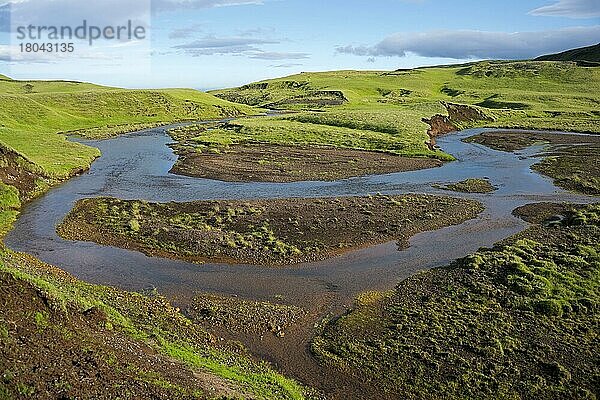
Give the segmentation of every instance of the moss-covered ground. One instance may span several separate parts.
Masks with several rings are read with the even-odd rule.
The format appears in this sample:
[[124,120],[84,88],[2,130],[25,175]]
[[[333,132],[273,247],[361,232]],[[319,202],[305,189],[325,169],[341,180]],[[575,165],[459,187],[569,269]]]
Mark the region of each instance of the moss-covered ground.
[[313,342],[312,349],[324,364],[348,372],[380,388],[382,398],[406,398],[415,399],[448,398],[515,399],[596,398],[599,394],[600,358],[599,316],[600,298],[600,205],[577,206],[542,204],[519,208],[516,213],[532,223],[532,227],[490,249],[484,249],[449,266],[420,273],[400,283],[396,289],[387,293],[366,293],[358,299],[353,309],[341,317],[328,323]]
[[103,244],[139,250],[152,255],[159,255],[199,262],[210,261],[248,263],[262,265],[280,265],[327,258],[352,249],[397,240],[403,247],[413,234],[460,223],[477,216],[484,208],[477,201],[438,196],[418,195],[388,196],[375,196],[310,199],[281,199],[237,201],[202,201],[186,203],[151,203],[110,198],[92,198],[79,201],[71,212],[58,227],[59,234],[68,240],[88,240]]

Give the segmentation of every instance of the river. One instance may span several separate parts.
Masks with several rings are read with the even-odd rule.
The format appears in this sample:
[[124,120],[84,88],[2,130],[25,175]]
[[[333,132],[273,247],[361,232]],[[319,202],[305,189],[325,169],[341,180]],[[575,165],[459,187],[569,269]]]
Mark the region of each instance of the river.
[[[522,230],[527,224],[510,214],[513,209],[524,204],[541,201],[590,202],[590,197],[572,194],[554,186],[551,180],[530,170],[542,148],[538,145],[516,153],[497,151],[475,143],[464,143],[462,139],[480,133],[482,129],[467,130],[442,137],[437,141],[440,147],[458,160],[433,169],[354,178],[330,182],[266,183],[232,183],[180,176],[168,173],[177,159],[168,145],[172,140],[166,133],[167,126],[123,135],[112,139],[97,141],[71,139],[100,149],[102,154],[88,172],[54,188],[25,207],[5,242],[11,249],[29,253],[48,263],[59,267],[88,282],[115,286],[128,290],[155,289],[179,302],[198,292],[233,294],[246,298],[262,300],[284,295],[288,302],[301,305],[326,293],[332,294],[341,302],[347,302],[362,290],[387,289],[417,271],[443,265]],[[394,242],[351,252],[329,260],[280,268],[243,265],[194,264],[168,259],[148,257],[141,253],[82,241],[66,241],[56,235],[55,227],[79,199],[100,196],[112,196],[125,199],[140,199],[159,202],[216,199],[251,199],[258,198],[344,196],[374,194],[378,192],[385,194],[419,193],[438,194],[477,199],[487,208],[478,218],[458,225],[416,235],[411,239],[409,248],[399,252]],[[435,189],[431,185],[455,182],[471,177],[487,177],[499,190],[489,194],[461,194]]]

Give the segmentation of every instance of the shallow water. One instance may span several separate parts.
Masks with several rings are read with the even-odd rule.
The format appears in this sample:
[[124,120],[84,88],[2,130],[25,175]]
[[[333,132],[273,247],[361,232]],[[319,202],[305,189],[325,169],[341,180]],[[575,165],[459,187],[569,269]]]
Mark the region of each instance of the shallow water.
[[[372,289],[387,289],[417,271],[442,265],[522,230],[527,224],[511,215],[512,209],[527,203],[541,201],[590,202],[590,197],[571,194],[554,186],[551,180],[529,170],[541,148],[535,146],[515,154],[497,151],[475,143],[463,143],[461,139],[480,133],[482,129],[467,130],[440,138],[437,144],[459,160],[437,168],[410,172],[354,178],[333,182],[265,183],[231,183],[173,175],[168,172],[176,161],[176,157],[167,145],[171,142],[163,127],[139,132],[101,141],[76,140],[101,149],[102,155],[84,175],[72,179],[26,206],[5,242],[12,249],[29,253],[48,263],[55,265],[86,281],[134,290],[154,288],[173,298],[184,299],[198,292],[212,292],[265,300],[283,294],[288,301],[300,304],[328,293],[334,293],[341,303],[347,301],[361,291]],[[241,265],[193,264],[168,259],[148,257],[138,252],[84,242],[65,241],[56,235],[55,227],[70,210],[77,200],[88,197],[105,196],[163,202],[215,199],[249,199],[256,198],[340,196],[373,194],[379,192],[385,194],[419,193],[438,194],[477,199],[486,205],[486,210],[477,218],[459,225],[416,235],[410,241],[410,248],[399,252],[394,242],[351,252],[329,260],[280,268]],[[455,182],[471,177],[487,177],[500,190],[484,195],[462,194],[435,189],[430,185]]]

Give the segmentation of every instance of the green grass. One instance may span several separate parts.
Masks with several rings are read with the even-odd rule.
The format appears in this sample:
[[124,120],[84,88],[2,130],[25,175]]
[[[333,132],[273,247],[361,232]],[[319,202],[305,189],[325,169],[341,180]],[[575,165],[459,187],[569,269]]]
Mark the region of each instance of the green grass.
[[21,203],[18,190],[14,187],[0,182],[0,237],[3,237],[11,228],[18,215],[18,211],[21,207]]
[[382,151],[411,156],[435,156],[439,158],[453,159],[441,152],[431,152],[423,144],[428,136],[424,134],[411,139],[400,135],[391,135],[387,133],[374,130],[341,127],[309,122],[302,122],[280,118],[260,118],[239,120],[223,128],[204,131],[191,141],[204,146],[213,147],[226,147],[233,144],[246,143],[261,143],[295,145],[318,145],[342,148]]
[[202,354],[196,349],[188,344],[172,343],[163,341],[159,343],[166,353],[172,357],[180,360],[192,367],[203,369],[224,378],[254,389],[253,394],[259,398],[266,399],[286,399],[299,400],[304,398],[302,388],[297,383],[268,370],[264,363],[265,371],[255,372],[256,366],[246,360],[239,358],[232,363],[230,355],[225,354],[214,351]]
[[68,142],[65,136],[58,133],[74,132],[95,137],[103,137],[137,128],[184,120],[204,120],[244,114],[252,111],[247,107],[232,104],[196,90],[186,89],[130,90],[111,88],[85,83],[57,81],[15,81],[0,80],[0,142],[19,153],[43,169],[49,176],[64,179],[79,170],[87,168],[94,158],[100,155],[98,150],[80,144]]
[[393,393],[404,398],[474,398],[505,399],[528,398],[595,398],[600,370],[598,360],[598,310],[600,306],[600,246],[597,240],[600,228],[600,205],[574,208],[558,205],[547,214],[561,213],[565,219],[543,217],[527,230],[490,249],[484,249],[447,267],[423,272],[402,282],[394,291],[359,298],[353,310],[327,325],[313,343],[313,350],[325,364],[365,378],[383,393]]
[[[567,131],[600,132],[600,68],[579,67],[573,63],[547,62],[481,62],[457,66],[418,69],[393,72],[371,71],[340,71],[300,74],[256,83],[237,88],[211,92],[217,96],[241,103],[264,107],[294,108],[303,112],[280,119],[264,119],[247,126],[243,133],[252,135],[257,140],[272,140],[273,125],[277,125],[278,134],[285,131],[288,138],[307,135],[313,139],[322,130],[348,136],[350,141],[362,138],[367,130],[388,137],[384,142],[404,143],[402,154],[450,159],[446,154],[431,151],[426,145],[428,125],[421,121],[435,114],[447,114],[441,102],[448,102],[477,107],[489,120],[454,122],[459,129],[480,126],[563,130]],[[346,100],[343,104],[328,106],[314,100],[318,93],[341,92]],[[319,108],[319,112],[307,111]],[[379,147],[376,143],[368,148]]]

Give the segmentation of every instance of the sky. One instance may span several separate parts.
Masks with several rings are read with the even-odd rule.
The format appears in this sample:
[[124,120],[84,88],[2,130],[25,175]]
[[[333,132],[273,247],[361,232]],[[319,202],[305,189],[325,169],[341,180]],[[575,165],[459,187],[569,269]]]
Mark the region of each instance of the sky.
[[[204,90],[236,86],[258,80],[309,71],[351,69],[386,70],[487,59],[523,59],[600,42],[600,0],[507,0],[499,1],[477,0],[140,0],[106,0],[92,1],[70,0],[0,0],[0,73],[19,79],[58,79],[86,81],[113,86],[135,88],[190,87]],[[79,27],[85,19],[87,25],[101,28],[124,26],[130,21],[133,27],[143,27],[144,37],[100,38],[90,43],[91,30],[85,39],[69,38],[49,38],[47,31],[38,38],[18,36],[18,27]],[[73,43],[73,52],[22,51],[21,45],[48,42],[61,46]]]

